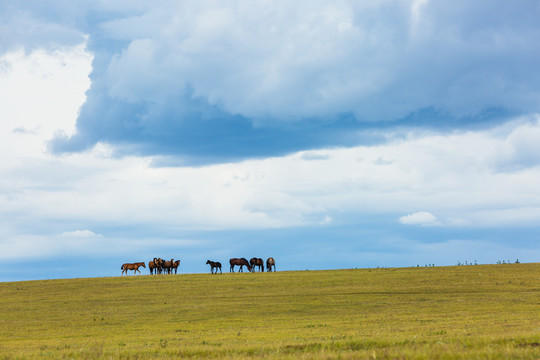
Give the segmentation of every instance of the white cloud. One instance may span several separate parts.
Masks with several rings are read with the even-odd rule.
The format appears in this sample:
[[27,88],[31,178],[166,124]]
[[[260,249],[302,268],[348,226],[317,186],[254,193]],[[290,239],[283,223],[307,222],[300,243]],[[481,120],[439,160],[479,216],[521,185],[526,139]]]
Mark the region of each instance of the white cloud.
[[[531,111],[539,111],[538,75],[535,66],[540,55],[534,41],[538,34],[537,9],[530,1],[510,6],[505,1],[480,1],[463,3],[419,0],[366,2],[350,1],[333,2],[291,1],[258,2],[232,0],[195,2],[162,1],[151,5],[124,3],[123,7],[100,3],[68,9],[78,14],[72,24],[83,29],[98,28],[100,36],[93,39],[93,46],[103,54],[114,51],[109,58],[101,59],[93,76],[111,97],[132,101],[148,101],[154,104],[164,103],[166,98],[176,98],[189,87],[196,98],[203,98],[231,113],[244,115],[260,122],[297,120],[304,117],[328,117],[351,112],[363,120],[397,119],[426,107],[440,108],[455,114],[471,114],[493,106]],[[84,16],[86,11],[102,11],[106,20],[102,23],[92,23]],[[124,49],[110,49],[110,39],[126,42]],[[62,18],[56,21],[70,24]]]
[[[73,48],[71,53],[14,53],[1,59],[5,65],[0,73],[0,89],[10,104],[0,109],[2,124],[1,140],[0,218],[3,256],[13,258],[54,254],[60,251],[84,252],[87,247],[106,247],[113,243],[120,247],[131,242],[122,238],[114,237],[100,230],[98,235],[90,230],[114,225],[128,229],[140,226],[150,229],[259,229],[293,226],[322,226],[339,223],[343,218],[374,215],[395,218],[395,214],[407,214],[412,206],[431,211],[409,214],[400,219],[404,224],[433,225],[443,223],[451,226],[474,227],[538,225],[540,204],[540,159],[535,155],[540,138],[540,123],[536,114],[492,129],[445,134],[427,133],[409,135],[382,145],[324,149],[272,158],[194,168],[180,167],[161,168],[152,166],[153,158],[135,157],[113,158],[107,145],[101,144],[87,152],[54,157],[44,151],[43,142],[56,128],[71,130],[88,84],[89,56],[82,48]],[[17,78],[34,88],[26,93],[17,87]],[[42,112],[25,111],[24,104],[38,104]],[[44,99],[50,99],[55,108],[49,108]],[[148,246],[143,242],[132,242],[133,246]],[[73,60],[77,71],[71,69],[69,63]]]
[[91,238],[102,237],[102,235],[98,234],[97,234],[89,230],[76,230],[72,231],[68,231],[61,234],[62,237],[71,238],[76,238],[74,239],[81,238]]
[[89,74],[91,69],[92,56],[86,51],[84,44],[52,51],[36,50],[28,54],[21,49],[0,56],[0,96],[2,103],[0,110],[0,128],[2,136],[0,143],[1,157],[5,160],[9,160],[16,156],[38,156],[44,152],[46,143],[58,130],[71,135],[75,130],[75,123],[79,108],[85,100],[85,92],[90,86]]
[[[505,225],[531,223],[531,209],[538,208],[540,168],[533,162],[512,172],[497,172],[498,165],[491,160],[499,154],[508,137],[501,135],[501,129],[448,135],[426,134],[377,146],[327,150],[315,161],[303,152],[282,157],[194,168],[152,167],[152,158],[125,157],[120,159],[110,158],[102,151],[68,155],[41,163],[35,174],[27,168],[25,183],[17,185],[12,200],[5,205],[29,209],[40,216],[99,222],[112,219],[125,224],[138,223],[189,228],[233,229],[296,226],[322,223],[326,216],[338,221],[341,214],[378,215],[408,212],[411,203],[439,214],[442,219],[433,219],[429,213],[413,214],[401,221],[433,225],[439,223],[455,226],[494,226],[500,221],[490,221],[488,216],[479,221],[481,211],[504,208],[514,212]],[[503,131],[508,134],[523,128],[535,130],[540,124],[517,122]],[[38,177],[38,172],[58,175]],[[74,209],[73,203],[86,204]]]
[[429,212],[421,211],[423,212],[418,212],[406,215],[399,218],[399,223],[406,225],[414,225],[429,226],[440,225],[440,223],[434,215]]
[[493,166],[502,171],[513,171],[517,169],[540,165],[540,144],[537,139],[540,139],[540,116],[536,115],[529,118],[524,118],[522,124],[516,123],[520,126],[515,126],[511,129],[500,134],[501,142],[498,147],[491,160]]

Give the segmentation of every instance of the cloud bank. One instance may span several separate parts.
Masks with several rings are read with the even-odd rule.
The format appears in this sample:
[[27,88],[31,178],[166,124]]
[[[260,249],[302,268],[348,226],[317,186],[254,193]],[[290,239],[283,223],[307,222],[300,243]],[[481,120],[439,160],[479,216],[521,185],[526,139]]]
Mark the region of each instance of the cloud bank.
[[[536,3],[527,1],[509,5],[503,1],[479,1],[463,4],[450,1],[387,1],[367,2],[347,1],[253,2],[228,0],[193,2],[161,1],[148,5],[123,2],[118,6],[101,2],[86,2],[77,7],[54,1],[48,9],[34,5],[18,11],[19,17],[10,17],[10,28],[16,28],[17,41],[31,47],[35,42],[67,45],[87,37],[88,50],[94,55],[91,87],[77,121],[77,133],[56,136],[50,147],[56,153],[85,150],[100,142],[115,144],[118,153],[171,154],[193,163],[216,162],[285,154],[300,150],[333,146],[348,146],[381,140],[369,129],[399,125],[448,126],[459,127],[493,120],[503,115],[538,112],[540,105],[540,47],[536,40],[540,34],[539,9]],[[37,11],[45,14],[31,33],[23,24],[29,19],[35,20]],[[14,46],[5,40],[2,47]]]

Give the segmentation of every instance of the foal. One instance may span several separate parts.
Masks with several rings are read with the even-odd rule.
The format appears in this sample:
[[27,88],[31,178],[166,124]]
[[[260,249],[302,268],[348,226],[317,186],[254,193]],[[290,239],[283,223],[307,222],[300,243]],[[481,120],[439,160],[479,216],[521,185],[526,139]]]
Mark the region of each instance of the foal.
[[221,274],[222,272],[222,266],[220,262],[216,262],[208,260],[207,260],[206,264],[209,264],[211,267],[211,271],[212,275],[214,272],[214,268],[216,269],[215,273],[217,274],[217,269],[221,270],[220,271]]

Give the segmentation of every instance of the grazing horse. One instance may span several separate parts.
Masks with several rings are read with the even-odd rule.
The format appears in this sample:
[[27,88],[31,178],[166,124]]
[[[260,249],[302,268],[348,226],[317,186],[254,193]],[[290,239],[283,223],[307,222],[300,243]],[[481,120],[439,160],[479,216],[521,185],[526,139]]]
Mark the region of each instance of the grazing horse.
[[263,259],[253,257],[255,258],[250,259],[250,264],[252,268],[252,271],[255,272],[255,267],[259,267],[259,271],[264,272],[264,263]]
[[123,277],[125,271],[126,275],[128,275],[128,270],[134,270],[134,276],[136,272],[140,272],[138,273],[141,274],[139,268],[139,267],[143,266],[142,267],[146,268],[145,263],[143,262],[138,262],[136,263],[126,263],[121,266],[122,274]]
[[267,271],[270,272],[272,271],[272,265],[274,269],[274,273],[276,270],[275,261],[273,257],[269,257],[267,260],[266,264],[267,268]]
[[180,260],[177,260],[173,262],[172,265],[172,270],[173,268],[176,275],[177,273],[177,271],[180,264]]
[[240,266],[240,272],[243,272],[243,266],[245,265],[250,273],[252,269],[247,259],[243,258],[233,258],[231,259],[230,260],[230,272],[234,272],[234,267],[235,265]]
[[222,272],[222,266],[220,262],[216,262],[208,260],[207,260],[206,264],[209,264],[211,267],[211,271],[212,275],[214,273],[214,269],[216,269],[215,272],[217,275],[217,269],[221,270],[220,271],[221,274]]

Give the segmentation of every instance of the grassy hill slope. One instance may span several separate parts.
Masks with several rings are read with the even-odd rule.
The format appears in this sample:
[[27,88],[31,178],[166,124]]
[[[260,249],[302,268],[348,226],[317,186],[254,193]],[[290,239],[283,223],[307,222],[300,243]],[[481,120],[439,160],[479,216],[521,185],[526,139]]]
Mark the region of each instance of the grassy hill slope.
[[540,263],[446,267],[343,270],[211,275],[205,274],[141,276],[0,283],[0,359],[25,358],[106,358],[139,359],[184,357],[199,358],[366,358],[471,359],[540,358]]

